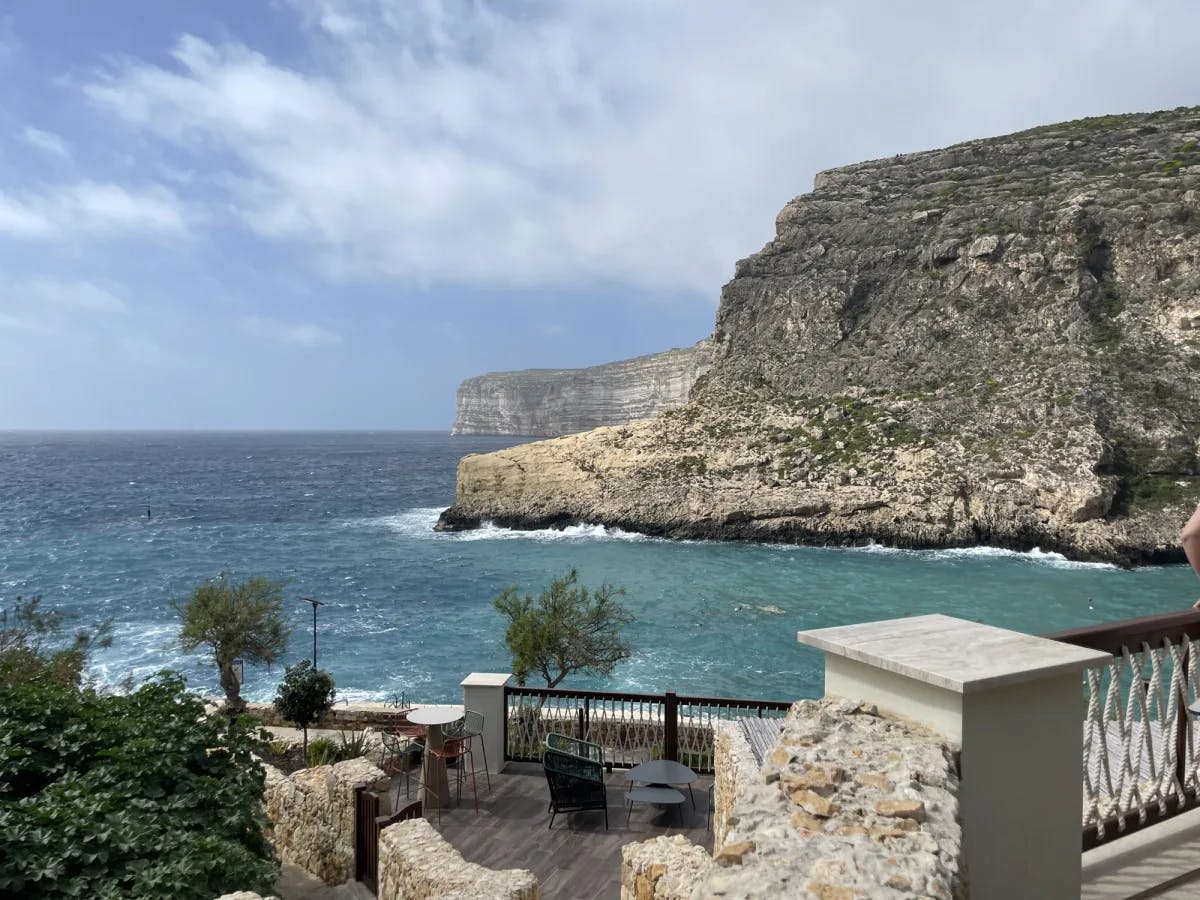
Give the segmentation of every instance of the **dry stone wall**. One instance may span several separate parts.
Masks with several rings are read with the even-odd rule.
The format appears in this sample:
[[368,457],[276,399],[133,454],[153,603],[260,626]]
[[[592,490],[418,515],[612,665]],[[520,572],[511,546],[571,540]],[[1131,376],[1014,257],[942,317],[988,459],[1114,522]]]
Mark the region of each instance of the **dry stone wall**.
[[397,823],[384,829],[380,839],[378,900],[455,900],[540,900],[540,891],[536,877],[529,871],[517,869],[493,870],[468,862],[422,818]]
[[716,866],[703,886],[701,895],[740,898],[775,896],[902,898],[930,897],[948,900],[966,896],[961,874],[961,830],[958,819],[956,748],[925,728],[877,715],[874,708],[841,700],[797,702],[762,768],[745,778],[746,766],[736,766],[739,777],[725,835],[715,858]]
[[737,725],[721,726],[717,735],[713,858],[682,838],[660,838],[623,847],[621,900],[676,900],[713,897],[732,898],[799,897],[827,900],[926,898],[953,900],[967,896],[961,873],[961,830],[958,820],[956,749],[935,733],[902,721],[880,717],[872,707],[839,700],[797,702],[790,713],[777,742],[760,768]]
[[[407,710],[399,710],[381,703],[360,703],[353,706],[338,706],[326,711],[310,729],[357,731],[369,728],[391,728],[408,724]],[[284,719],[271,704],[252,703],[247,705],[247,712],[255,717],[266,727],[276,727],[295,728],[294,723]]]
[[354,820],[356,787],[367,787],[386,792],[390,784],[390,778],[375,765],[364,759],[354,759],[331,765],[302,770],[286,776],[268,765],[264,800],[268,817],[272,825],[272,839],[281,861],[293,863],[332,885],[343,883],[354,876]]
[[691,843],[681,835],[670,837],[660,835],[640,843],[625,845],[622,849],[621,882],[621,900],[690,900],[699,884],[705,880],[714,864],[713,859],[700,847]]

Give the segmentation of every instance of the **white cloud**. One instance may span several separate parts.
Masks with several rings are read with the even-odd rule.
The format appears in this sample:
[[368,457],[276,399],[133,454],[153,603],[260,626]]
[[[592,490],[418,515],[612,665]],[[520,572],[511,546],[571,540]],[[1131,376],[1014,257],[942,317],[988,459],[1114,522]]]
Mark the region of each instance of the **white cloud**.
[[26,126],[22,131],[20,136],[23,141],[32,147],[53,156],[63,159],[69,159],[71,155],[70,147],[64,139],[59,135],[30,126]]
[[774,216],[790,197],[808,188],[815,169],[1076,116],[1187,103],[1200,66],[1187,41],[1200,27],[1200,6],[1180,0],[1147,7],[1122,0],[1103,0],[1101,8],[1014,1],[1001,17],[983,17],[973,4],[844,4],[829,0],[728,5],[675,0],[526,5],[400,0],[298,0],[293,4],[313,46],[298,69],[233,41],[215,44],[187,35],[178,41],[170,67],[128,59],[84,86],[94,104],[194,155],[212,188],[260,235],[317,248],[325,265],[342,274],[515,287],[575,287],[610,283],[715,296],[736,260],[770,238]]
[[20,197],[0,191],[0,234],[22,238],[61,240],[83,233],[149,232],[176,235],[185,233],[187,225],[183,206],[175,194],[159,186],[135,189],[112,183],[82,181],[72,184],[56,185],[39,193],[29,193]]
[[73,311],[115,314],[127,314],[130,310],[125,301],[107,289],[89,281],[62,281],[50,279],[38,279],[26,284],[20,292],[31,301],[36,303]]
[[251,316],[242,320],[242,327],[248,333],[274,341],[308,347],[337,343],[341,342],[341,337],[333,331],[312,323],[289,323],[261,316]]

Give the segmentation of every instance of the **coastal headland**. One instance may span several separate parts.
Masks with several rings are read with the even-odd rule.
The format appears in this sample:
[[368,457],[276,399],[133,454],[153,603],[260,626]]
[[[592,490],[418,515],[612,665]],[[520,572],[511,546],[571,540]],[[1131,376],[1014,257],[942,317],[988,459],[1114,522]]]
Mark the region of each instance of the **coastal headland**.
[[713,361],[681,407],[648,419],[465,458],[459,463],[455,501],[439,519],[439,529],[471,528],[486,520],[521,529],[590,521],[668,537],[827,543],[878,542],[901,547],[994,546],[1058,551],[1072,558],[1130,565],[1180,560],[1177,531],[1200,496],[1200,107],[1086,119],[821,172],[812,191],[788,202],[776,219],[776,236],[760,252],[740,261],[722,292],[712,339]]

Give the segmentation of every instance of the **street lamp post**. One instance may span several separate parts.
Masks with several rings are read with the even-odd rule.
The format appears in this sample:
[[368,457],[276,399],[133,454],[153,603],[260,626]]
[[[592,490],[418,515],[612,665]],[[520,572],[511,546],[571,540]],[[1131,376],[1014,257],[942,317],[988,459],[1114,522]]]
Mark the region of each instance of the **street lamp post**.
[[307,597],[303,597],[299,600],[309,603],[312,607],[313,617],[313,669],[317,669],[317,608],[325,603]]

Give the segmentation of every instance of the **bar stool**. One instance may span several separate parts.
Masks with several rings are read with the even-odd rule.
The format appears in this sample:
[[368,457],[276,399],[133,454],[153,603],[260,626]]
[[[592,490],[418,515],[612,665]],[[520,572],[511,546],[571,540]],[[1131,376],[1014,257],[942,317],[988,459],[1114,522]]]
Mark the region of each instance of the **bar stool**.
[[453,735],[479,739],[485,767],[485,774],[489,792],[492,788],[486,753],[486,744],[483,739],[483,735],[485,719],[481,713],[466,709],[462,720],[460,724],[449,726]]
[[[474,773],[474,766],[471,748],[471,738],[464,736],[447,736],[439,750],[427,745],[424,751],[442,760],[445,765],[453,765],[456,772],[456,797],[461,800],[462,783],[465,775],[464,757],[472,757],[470,776],[474,800],[475,812],[479,812],[477,791]],[[437,791],[422,783],[422,788],[430,791],[438,798],[438,822],[441,823],[441,812],[448,798],[438,796]]]

